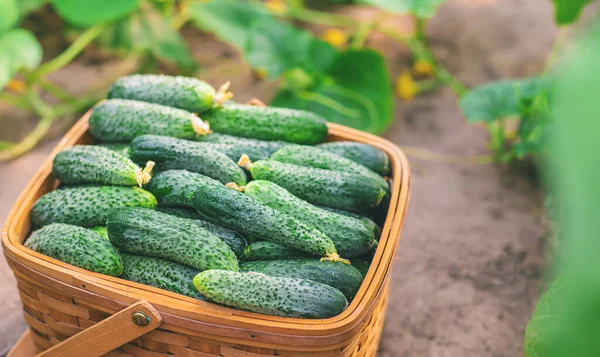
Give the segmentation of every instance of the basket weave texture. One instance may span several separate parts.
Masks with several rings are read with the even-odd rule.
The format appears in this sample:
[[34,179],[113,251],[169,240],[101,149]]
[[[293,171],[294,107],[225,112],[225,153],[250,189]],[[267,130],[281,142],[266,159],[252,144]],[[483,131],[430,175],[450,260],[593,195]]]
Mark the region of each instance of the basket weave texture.
[[[139,301],[148,301],[158,312],[163,321],[159,327],[109,352],[109,356],[157,357],[162,356],[211,357],[215,356],[234,357],[284,356],[293,357],[352,357],[375,356],[383,327],[388,296],[388,280],[409,198],[410,175],[406,158],[397,147],[383,139],[339,125],[329,124],[330,140],[349,140],[363,142],[379,147],[389,155],[392,166],[392,197],[387,217],[373,262],[358,293],[346,311],[337,316],[326,319],[298,319],[269,316],[226,308],[147,286],[83,270],[29,250],[22,244],[30,230],[29,211],[37,198],[56,187],[57,181],[50,176],[52,160],[56,153],[75,144],[92,142],[86,130],[89,112],[68,132],[27,186],[8,217],[2,235],[2,243],[5,256],[16,277],[25,318],[31,329],[31,336],[39,352],[46,350]],[[90,350],[85,356],[98,356],[97,351]]]

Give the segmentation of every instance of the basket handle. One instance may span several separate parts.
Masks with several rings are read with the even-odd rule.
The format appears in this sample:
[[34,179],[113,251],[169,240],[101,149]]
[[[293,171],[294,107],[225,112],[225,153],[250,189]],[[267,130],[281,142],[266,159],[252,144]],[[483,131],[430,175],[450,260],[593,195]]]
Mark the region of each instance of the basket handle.
[[97,323],[36,356],[41,357],[74,357],[85,356],[94,357],[101,356],[159,327],[162,322],[162,318],[158,311],[150,304],[146,301],[142,300]]

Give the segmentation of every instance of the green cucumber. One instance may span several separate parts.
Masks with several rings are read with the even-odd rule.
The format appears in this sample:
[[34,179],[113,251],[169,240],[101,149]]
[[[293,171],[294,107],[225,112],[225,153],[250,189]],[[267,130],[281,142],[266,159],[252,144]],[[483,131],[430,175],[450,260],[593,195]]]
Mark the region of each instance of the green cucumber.
[[116,208],[129,207],[136,207],[155,208],[157,204],[156,198],[150,192],[138,187],[94,186],[78,186],[60,189],[46,193],[36,201],[30,213],[30,219],[33,226],[38,227],[54,223],[65,223],[85,227],[104,226],[109,213]]
[[196,142],[164,136],[152,135],[143,135],[134,139],[131,144],[131,157],[134,162],[144,162],[151,160],[156,163],[156,169],[160,171],[178,169],[183,169],[193,172],[199,173],[217,180],[225,184],[231,182],[241,185],[245,185],[246,181],[246,174],[241,168],[237,166],[235,161],[231,160],[228,156],[204,144]]
[[210,132],[209,126],[193,113],[183,110],[155,104],[123,99],[112,99],[101,102],[95,106],[89,119],[89,133],[99,141],[112,142],[128,142],[139,136],[147,134],[163,135],[186,139],[193,139],[200,135],[204,135]]
[[113,276],[119,276],[123,270],[123,263],[117,251],[108,240],[104,238],[99,234],[88,229],[71,225],[59,223],[55,223],[46,226],[32,233],[25,243],[25,247],[58,260],[90,271]]
[[127,280],[147,285],[206,301],[207,299],[193,286],[193,279],[199,272],[198,270],[170,261],[158,258],[148,257],[122,253],[121,255],[124,267],[121,278]]
[[367,262],[367,261],[359,259],[353,259],[352,262],[352,266],[358,270],[359,271],[360,271],[364,278],[367,274],[370,267],[370,263]]
[[143,170],[128,158],[121,155],[116,152],[101,146],[83,145],[78,145],[66,149],[58,153],[54,158],[52,168],[52,174],[60,180],[62,184],[89,184],[131,186],[139,185],[140,187],[147,183],[151,178],[150,172],[155,164],[151,161],[144,162],[145,166]]
[[290,143],[283,141],[267,141],[235,136],[218,133],[211,133],[206,135],[197,137],[197,141],[214,143],[219,144],[227,144],[234,145],[246,148],[252,148],[262,150],[269,156],[280,148],[290,144]]
[[123,208],[112,212],[107,221],[107,227],[110,240],[120,251],[128,252],[134,254],[166,259],[200,270],[215,269],[238,270],[238,263],[234,253],[222,240],[205,229],[200,227],[190,220],[176,217],[150,209],[136,208]]
[[225,186],[207,185],[201,185],[196,188],[193,200],[194,207],[203,215],[224,226],[246,234],[256,236],[266,240],[284,244],[289,246],[315,255],[328,257],[332,259],[338,259],[337,251],[333,243],[326,235],[290,216],[284,214],[267,206],[250,196]]
[[181,207],[162,207],[158,206],[158,211],[182,218],[192,219],[194,223],[203,228],[220,238],[229,246],[238,258],[242,257],[248,245],[247,239],[239,233],[233,230],[226,228],[205,220],[201,219],[199,213],[190,209]]
[[215,132],[263,140],[278,140],[301,144],[316,144],[324,141],[328,134],[328,130],[325,119],[311,112],[285,108],[265,107],[249,105],[236,104],[215,108],[203,115],[203,119],[207,120],[210,126]]
[[109,240],[108,235],[107,228],[104,226],[98,226],[90,228],[93,231],[99,234],[104,238],[108,240]]
[[305,258],[310,257],[310,254],[296,249],[283,244],[267,241],[256,241],[249,244],[244,253],[244,260],[250,261],[273,260],[277,260],[301,258]]
[[207,142],[199,144],[204,145],[216,151],[221,152],[226,155],[236,163],[244,153],[253,161],[258,160],[268,159],[270,157],[265,150],[258,148],[245,145],[236,144],[232,144],[214,143]]
[[147,187],[150,192],[155,195],[160,205],[167,206],[185,206],[194,208],[192,200],[194,192],[197,186],[202,185],[221,185],[220,182],[209,177],[196,173],[191,172],[184,170],[168,170],[155,175]]
[[338,253],[342,256],[349,258],[358,256],[370,250],[375,243],[374,233],[364,225],[362,221],[346,216],[327,211],[314,206],[307,202],[293,195],[289,192],[276,184],[268,181],[258,180],[250,182],[245,189],[245,193],[259,200],[264,204],[281,212],[289,215],[303,222],[316,228],[327,235],[335,245]]
[[110,150],[114,151],[123,156],[129,158],[130,150],[130,148],[129,143],[99,143],[95,145],[98,146],[104,147]]
[[321,148],[308,146],[296,145],[288,145],[278,150],[271,156],[271,160],[302,166],[311,167],[335,171],[352,173],[366,176],[376,180],[381,186],[384,191],[389,194],[390,190],[389,186],[386,180],[377,173],[356,162],[330,152]]
[[223,97],[225,93],[219,92],[218,94],[211,85],[199,79],[190,77],[147,74],[138,74],[122,77],[115,81],[111,87],[107,96],[109,99],[114,98],[129,99],[159,104],[187,110],[191,112],[201,113],[211,108],[216,100],[219,104]]
[[302,279],[307,279],[328,285],[339,290],[345,295],[347,299],[352,299],[356,294],[363,280],[363,275],[355,268],[350,265],[340,262],[321,261],[318,259],[296,259],[290,260],[254,261],[240,264],[240,271],[262,273],[270,276],[283,277]]
[[348,303],[343,293],[336,289],[327,285],[309,280],[277,277],[273,277],[258,273],[239,273],[220,270],[210,270],[198,274],[193,280],[194,286],[204,295],[217,303],[249,311],[271,315],[302,318],[327,318],[337,315],[346,309]]
[[318,145],[318,147],[326,150],[340,156],[344,157],[364,166],[377,173],[383,176],[386,176],[390,174],[390,162],[388,156],[380,149],[368,144],[354,142],[340,141],[338,142],[329,142]]
[[283,163],[272,160],[261,160],[250,163],[246,156],[240,160],[240,166],[248,169],[254,179],[271,181],[286,189],[296,196],[311,203],[356,212],[364,211],[377,207],[385,194],[379,183],[371,178],[360,175],[301,166]]
[[163,206],[161,203],[156,209],[160,212],[175,216],[180,218],[193,219],[200,219],[203,217],[194,209],[185,207]]
[[351,217],[357,219],[361,220],[365,226],[369,229],[374,232],[375,239],[379,239],[381,232],[381,228],[370,218],[363,216],[359,214],[338,209],[324,206],[316,206],[322,209],[335,213]]

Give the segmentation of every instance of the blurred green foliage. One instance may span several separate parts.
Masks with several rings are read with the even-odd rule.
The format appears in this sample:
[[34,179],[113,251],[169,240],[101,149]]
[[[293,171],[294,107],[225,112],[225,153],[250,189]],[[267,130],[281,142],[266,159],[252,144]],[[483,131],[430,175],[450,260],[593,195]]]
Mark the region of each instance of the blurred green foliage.
[[554,194],[560,203],[561,249],[558,253],[561,257],[561,267],[556,269],[557,279],[541,299],[527,328],[525,343],[526,357],[600,356],[600,341],[597,337],[600,326],[600,262],[597,255],[600,250],[600,241],[596,236],[600,228],[600,168],[596,165],[599,158],[599,142],[597,138],[600,127],[600,109],[595,99],[600,87],[600,26],[595,26],[585,40],[578,43],[573,52],[561,68],[557,81],[555,107],[550,133],[549,149],[551,157],[549,177]]

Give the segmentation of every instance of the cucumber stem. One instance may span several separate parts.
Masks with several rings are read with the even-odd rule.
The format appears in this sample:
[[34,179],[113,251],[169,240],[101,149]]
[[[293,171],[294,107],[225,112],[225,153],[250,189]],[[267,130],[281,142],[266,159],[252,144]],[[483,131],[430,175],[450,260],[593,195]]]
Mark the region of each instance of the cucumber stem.
[[141,187],[149,182],[151,178],[151,172],[154,166],[155,166],[155,162],[153,161],[148,161],[144,169],[137,167],[135,172],[136,178],[137,184],[138,182],[139,187]]
[[320,261],[324,261],[341,262],[345,264],[349,265],[352,263],[347,259],[342,258],[336,253],[330,253],[320,259]]
[[222,85],[213,97],[213,103],[218,106],[222,106],[226,101],[230,100],[234,96],[232,92],[228,91],[229,87],[230,87],[232,82],[228,81]]
[[239,192],[244,192],[245,190],[245,186],[239,186],[235,183],[234,182],[230,182],[224,185],[227,187],[233,189]]
[[191,116],[191,122],[193,129],[198,135],[199,136],[204,136],[208,134],[212,133],[212,131],[208,122],[209,121],[204,121],[196,115]]
[[241,167],[247,170],[250,170],[251,164],[252,164],[250,159],[248,155],[244,154],[242,154],[237,164]]

